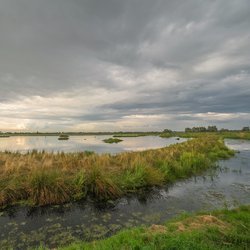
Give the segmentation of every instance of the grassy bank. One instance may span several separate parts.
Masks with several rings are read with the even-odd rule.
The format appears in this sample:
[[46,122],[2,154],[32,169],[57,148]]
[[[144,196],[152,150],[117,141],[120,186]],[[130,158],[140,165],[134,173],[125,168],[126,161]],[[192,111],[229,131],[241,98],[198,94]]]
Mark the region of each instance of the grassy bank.
[[25,154],[2,152],[0,154],[0,206],[23,202],[34,205],[57,204],[80,199],[90,196],[96,199],[114,199],[130,192],[135,192],[140,189],[147,187],[164,184],[199,173],[214,165],[215,160],[231,157],[235,153],[228,149],[220,138],[215,136],[208,136],[163,148],[154,150],[149,150],[141,152],[126,152],[115,155],[106,154],[98,155],[94,153],[85,152],[81,153],[60,153],[56,154],[50,153],[33,151]]
[[[143,227],[122,231],[116,235],[104,240],[96,241],[89,243],[81,242],[73,244],[67,247],[57,248],[63,250],[116,250],[120,249],[127,250],[138,250],[142,249],[153,250],[161,250],[165,249],[174,250],[224,250],[222,249],[229,250],[246,250],[250,248],[250,206],[243,206],[233,210],[222,210],[209,213],[202,213],[195,215],[184,215],[167,223],[164,225],[153,225],[147,228]],[[45,249],[41,247],[40,250]]]
[[[169,138],[177,136],[177,133],[173,132],[174,133],[162,133],[161,132],[160,137],[165,138]],[[191,137],[190,136],[190,138],[191,138]]]
[[[241,139],[250,140],[250,132],[236,131],[229,131],[221,132],[221,131],[219,132],[182,132],[175,132],[175,135],[184,138],[200,138],[205,136],[214,135],[220,136],[221,138],[226,139]],[[162,134],[162,137],[164,137],[164,134]]]

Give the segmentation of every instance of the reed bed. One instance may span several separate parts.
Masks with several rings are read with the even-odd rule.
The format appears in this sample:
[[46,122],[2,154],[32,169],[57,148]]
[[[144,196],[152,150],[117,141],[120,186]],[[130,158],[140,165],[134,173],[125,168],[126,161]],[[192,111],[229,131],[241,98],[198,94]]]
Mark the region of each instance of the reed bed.
[[5,152],[0,152],[0,206],[4,206],[17,203],[24,202],[33,205],[37,205],[58,204],[70,201],[83,199],[90,196],[96,199],[114,199],[131,192],[135,192],[145,187],[158,186],[199,173],[210,167],[215,165],[215,161],[233,156],[234,152],[225,146],[223,140],[216,136],[208,136],[169,146],[164,148],[139,152],[126,152],[115,155],[107,154],[98,155],[98,154],[86,152],[78,153],[52,153],[33,151],[25,154]]

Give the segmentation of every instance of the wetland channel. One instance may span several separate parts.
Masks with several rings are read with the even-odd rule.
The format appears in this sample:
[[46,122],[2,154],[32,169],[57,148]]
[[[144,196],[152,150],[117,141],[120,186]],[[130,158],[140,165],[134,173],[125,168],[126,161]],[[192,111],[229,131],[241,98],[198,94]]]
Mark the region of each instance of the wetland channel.
[[[0,211],[0,249],[7,249],[11,247],[14,249],[26,249],[30,247],[35,247],[44,244],[49,247],[53,248],[61,245],[65,245],[78,240],[84,240],[88,241],[108,237],[122,229],[141,225],[160,224],[173,217],[183,212],[193,212],[203,210],[210,210],[227,207],[231,208],[240,204],[250,204],[250,141],[242,140],[225,140],[227,145],[231,148],[239,152],[233,158],[218,162],[218,168],[209,170],[204,173],[200,176],[196,176],[185,180],[176,182],[175,184],[149,190],[136,195],[132,195],[104,204],[96,203],[90,199],[83,202],[33,208],[24,206],[15,206]],[[142,136],[135,139],[141,140]],[[136,138],[128,138],[132,140]]]

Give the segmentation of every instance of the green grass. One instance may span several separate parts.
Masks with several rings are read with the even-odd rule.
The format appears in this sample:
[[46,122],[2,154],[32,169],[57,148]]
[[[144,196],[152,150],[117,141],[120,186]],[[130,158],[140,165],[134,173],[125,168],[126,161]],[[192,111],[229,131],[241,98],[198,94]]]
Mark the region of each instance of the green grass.
[[172,133],[162,133],[161,132],[160,137],[165,138],[170,138],[176,136],[176,133],[174,132]]
[[106,143],[112,144],[113,143],[118,143],[122,141],[123,141],[123,140],[116,138],[110,138],[102,140]]
[[[65,247],[59,247],[60,250],[144,250],[248,250],[250,247],[250,206],[243,206],[232,210],[222,210],[205,213],[201,213],[193,215],[183,215],[168,222],[163,225],[153,225],[149,227],[139,227],[122,231],[115,235],[109,238],[88,243],[84,242],[77,242]],[[42,246],[40,250],[44,249]]]
[[241,139],[250,140],[250,132],[248,131],[243,132],[243,131],[221,131],[217,132],[175,132],[175,135],[184,138],[200,138],[205,136],[214,135],[220,136],[221,138],[228,139]]
[[68,140],[69,139],[69,135],[65,134],[60,134],[58,138],[58,140]]
[[9,135],[5,135],[1,134],[3,135],[0,134],[0,138],[6,138],[11,137]]
[[136,192],[142,189],[156,186],[160,186],[184,178],[202,173],[205,170],[215,166],[215,162],[220,159],[225,159],[234,155],[234,152],[226,147],[223,140],[219,137],[210,135],[178,144],[175,144],[168,147],[140,152],[126,152],[115,155],[107,154],[99,155],[91,152],[73,153],[50,153],[34,151],[25,154],[5,152],[0,152],[0,207],[18,203],[26,203],[34,205],[58,204],[71,201],[83,199],[89,196],[99,200],[115,199],[131,192]]

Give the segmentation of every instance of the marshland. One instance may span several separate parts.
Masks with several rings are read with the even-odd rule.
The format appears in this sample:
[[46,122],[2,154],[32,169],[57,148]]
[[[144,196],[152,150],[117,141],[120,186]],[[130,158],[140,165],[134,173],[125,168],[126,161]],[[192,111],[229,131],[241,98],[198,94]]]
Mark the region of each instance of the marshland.
[[250,0],[213,0],[207,1],[187,0],[102,0],[35,0],[0,0],[0,250],[78,250],[82,249],[131,250],[250,250],[250,244],[250,83]]
[[[149,225],[157,223],[161,224],[168,219],[185,211],[197,211],[204,209],[231,207],[249,203],[249,171],[250,145],[247,140],[250,132],[232,132],[226,134],[214,133],[195,133],[171,132],[169,136],[164,133],[160,133],[156,136],[148,135],[123,137],[123,141],[117,144],[107,144],[102,142],[105,138],[110,139],[109,135],[93,136],[91,138],[106,146],[119,147],[120,143],[130,144],[138,140],[136,151],[123,147],[120,151],[90,150],[79,152],[63,152],[63,147],[57,147],[58,150],[29,150],[20,151],[16,150],[0,152],[1,180],[0,198],[1,208],[0,224],[5,228],[0,239],[3,249],[17,245],[21,248],[36,247],[44,244],[49,247],[65,246],[77,240],[94,240],[109,236],[121,230],[134,226]],[[47,138],[56,142],[69,144],[79,139],[79,135],[70,136],[68,141],[57,141],[56,136],[36,137],[37,141]],[[2,138],[2,140],[24,139],[33,140],[33,136],[23,137],[19,135],[8,138]],[[81,143],[91,139],[87,136],[81,136]],[[225,137],[236,137],[242,140],[225,139]],[[177,140],[177,136],[190,138]],[[218,182],[217,187],[210,189],[213,184]],[[146,147],[147,139],[152,143]],[[49,237],[47,230],[54,233]],[[167,147],[162,147],[162,140]],[[27,236],[32,233],[32,239]],[[86,225],[90,228],[88,232]]]
[[24,154],[4,152],[0,153],[1,161],[1,180],[0,203],[2,206],[25,201],[33,205],[42,205],[63,203],[69,201],[82,199],[89,195],[99,199],[105,199],[116,198],[128,193],[137,191],[139,189],[154,186],[160,186],[166,183],[198,173],[212,166],[216,160],[228,158],[235,153],[226,147],[221,139],[217,137],[210,136],[192,140],[182,143],[159,149],[140,152],[127,152],[114,155],[108,154],[70,153],[59,153],[55,154],[51,153],[33,151]]

